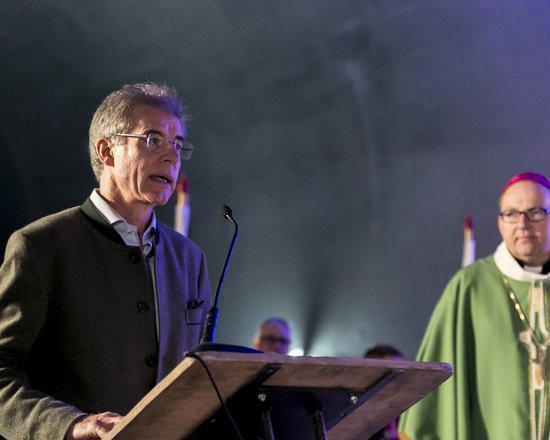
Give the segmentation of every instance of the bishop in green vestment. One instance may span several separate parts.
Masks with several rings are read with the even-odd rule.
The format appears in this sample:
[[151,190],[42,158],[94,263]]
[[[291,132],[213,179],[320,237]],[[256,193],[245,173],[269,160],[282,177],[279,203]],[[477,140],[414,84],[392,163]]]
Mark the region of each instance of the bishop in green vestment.
[[548,296],[550,290],[550,183],[544,176],[534,173],[523,173],[511,178],[503,190],[500,200],[499,230],[503,240],[492,256],[484,258],[461,270],[451,279],[434,311],[420,347],[417,359],[423,361],[443,361],[454,365],[454,376],[402,415],[400,421],[400,438],[416,440],[537,440],[550,438],[549,369],[550,322]]

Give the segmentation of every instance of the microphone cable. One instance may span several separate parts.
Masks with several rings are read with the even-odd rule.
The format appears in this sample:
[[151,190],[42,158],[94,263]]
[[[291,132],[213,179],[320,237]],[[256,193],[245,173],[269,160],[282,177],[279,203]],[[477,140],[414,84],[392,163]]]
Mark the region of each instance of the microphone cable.
[[195,352],[187,352],[185,356],[191,357],[198,360],[205,370],[211,382],[219,400],[224,412],[231,423],[232,426],[239,439],[240,440],[244,440],[236,423],[223,399],[216,382],[207,365],[203,359]]

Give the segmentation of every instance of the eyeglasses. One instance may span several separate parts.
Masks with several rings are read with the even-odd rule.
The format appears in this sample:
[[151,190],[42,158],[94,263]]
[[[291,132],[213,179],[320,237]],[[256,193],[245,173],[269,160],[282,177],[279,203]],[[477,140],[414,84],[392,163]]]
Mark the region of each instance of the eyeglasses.
[[271,344],[279,343],[283,345],[288,345],[292,342],[288,339],[283,337],[278,337],[269,335],[267,336],[261,336],[260,339],[262,341]]
[[190,159],[194,150],[193,145],[185,140],[176,138],[171,141],[166,140],[164,136],[156,132],[151,132],[147,134],[133,134],[119,133],[114,135],[116,136],[145,139],[147,148],[150,151],[154,153],[162,153],[167,149],[169,144],[173,145],[176,150],[179,154],[181,159],[186,160]]
[[502,219],[504,223],[508,223],[513,224],[519,222],[521,215],[525,215],[527,219],[531,222],[540,222],[545,220],[550,210],[545,208],[539,207],[535,207],[524,211],[511,210],[502,212],[499,214]]

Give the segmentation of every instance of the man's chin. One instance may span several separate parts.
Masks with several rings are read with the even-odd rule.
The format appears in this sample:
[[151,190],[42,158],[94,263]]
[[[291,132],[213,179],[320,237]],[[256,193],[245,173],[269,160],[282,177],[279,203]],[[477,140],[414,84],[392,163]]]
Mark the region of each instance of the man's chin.
[[151,194],[148,198],[149,201],[152,205],[157,206],[162,206],[166,204],[169,200],[172,194],[173,193],[154,193],[156,194]]
[[517,242],[515,248],[516,253],[523,256],[535,256],[539,251],[535,245],[535,243],[528,241],[530,242]]
[[538,266],[543,265],[546,261],[547,260],[544,255],[540,255],[539,253],[533,252],[523,252],[519,254],[518,259],[528,265],[533,266]]

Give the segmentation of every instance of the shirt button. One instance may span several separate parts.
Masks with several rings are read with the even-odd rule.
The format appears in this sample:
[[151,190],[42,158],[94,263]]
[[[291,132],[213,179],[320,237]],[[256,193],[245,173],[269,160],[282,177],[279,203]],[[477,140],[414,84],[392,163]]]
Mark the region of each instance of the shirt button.
[[144,302],[139,302],[137,305],[138,312],[142,314],[148,313],[150,311],[150,307],[148,303]]
[[153,355],[150,355],[145,358],[145,362],[148,367],[156,367],[158,363],[157,356]]
[[136,251],[131,251],[129,254],[129,258],[131,262],[135,264],[140,262],[141,256],[140,258],[140,253]]

